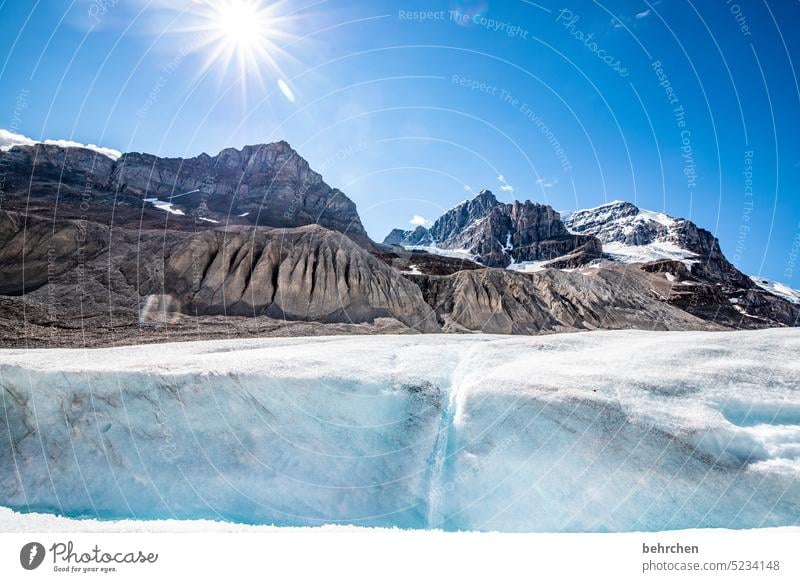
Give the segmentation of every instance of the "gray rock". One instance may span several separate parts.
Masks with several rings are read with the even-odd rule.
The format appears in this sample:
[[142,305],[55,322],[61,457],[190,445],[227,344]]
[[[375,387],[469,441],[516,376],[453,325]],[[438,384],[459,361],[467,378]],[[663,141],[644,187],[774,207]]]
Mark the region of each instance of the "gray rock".
[[[280,227],[291,227],[316,224],[344,233],[363,246],[372,247],[353,202],[339,190],[329,187],[285,141],[247,147],[238,150],[229,148],[212,157],[205,154],[191,158],[163,158],[149,154],[126,153],[116,161],[87,149],[40,145],[17,146],[6,152],[0,152],[0,165],[7,173],[6,191],[9,196],[55,203],[56,198],[64,206],[101,205],[134,208],[149,207],[144,198],[154,198],[170,202],[188,217],[201,209],[217,220]],[[186,217],[171,216],[175,222],[186,221]]]
[[531,274],[495,269],[464,271],[445,277],[425,276],[411,276],[422,289],[424,297],[435,311],[445,331],[478,331],[487,333],[524,334],[600,329],[639,329],[662,330],[720,329],[722,328],[692,315],[659,299],[653,292],[647,276],[637,269],[623,269],[613,268],[586,269],[582,272],[567,272],[551,269]]
[[[572,261],[588,261],[601,256],[601,244],[594,236],[577,235],[570,233],[561,221],[559,214],[550,207],[528,201],[509,204],[499,203],[491,191],[483,190],[474,198],[461,203],[438,218],[428,232],[431,244],[443,249],[464,249],[483,265],[495,267],[505,267],[514,262],[551,260],[581,249],[581,253],[573,255]],[[411,246],[408,234],[403,231],[393,231],[384,243]]]
[[433,332],[439,329],[431,310],[422,298],[419,288],[391,268],[342,235],[314,225],[292,229],[249,229],[243,228],[202,232],[176,248],[165,263],[165,289],[178,300],[182,312],[195,315],[267,316],[278,319],[340,323],[364,323],[383,317],[392,317],[419,331]]
[[432,238],[429,230],[421,225],[412,230],[393,229],[385,238],[382,244],[394,246],[429,246],[432,242]]

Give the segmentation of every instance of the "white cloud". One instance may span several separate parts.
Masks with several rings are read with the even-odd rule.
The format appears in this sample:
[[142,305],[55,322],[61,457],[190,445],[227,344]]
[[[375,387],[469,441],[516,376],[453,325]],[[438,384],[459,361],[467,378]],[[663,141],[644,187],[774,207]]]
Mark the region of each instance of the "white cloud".
[[464,190],[467,191],[472,191],[472,188],[468,185],[464,185]]
[[81,148],[88,149],[115,160],[119,159],[122,155],[119,151],[109,148],[101,147],[94,144],[83,144],[78,142],[67,140],[55,140],[49,139],[42,142],[27,137],[23,135],[14,133],[0,128],[0,150],[7,151],[17,145],[33,145],[37,143],[41,143],[67,148]]
[[415,215],[410,219],[409,223],[415,226],[423,226],[427,228],[431,226],[433,222],[420,215]]
[[508,184],[504,176],[502,174],[497,177],[497,179],[500,183],[500,190],[506,192],[514,192],[515,188],[512,185]]
[[652,10],[648,9],[646,10],[636,14],[635,17],[637,19],[642,19],[648,17],[651,13],[651,11]]
[[537,184],[544,188],[551,188],[558,182],[558,178],[538,178],[536,181]]

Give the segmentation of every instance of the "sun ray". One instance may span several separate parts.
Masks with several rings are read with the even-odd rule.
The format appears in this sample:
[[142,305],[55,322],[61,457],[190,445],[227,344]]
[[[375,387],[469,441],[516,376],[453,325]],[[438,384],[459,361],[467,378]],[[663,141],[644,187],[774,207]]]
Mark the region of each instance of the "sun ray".
[[234,70],[242,83],[243,92],[247,83],[256,82],[262,89],[265,85],[264,74],[271,71],[277,79],[286,77],[281,64],[294,60],[280,45],[290,43],[298,38],[290,32],[296,16],[285,12],[286,2],[280,1],[267,3],[262,0],[195,0],[188,9],[189,23],[175,32],[193,37],[187,51],[204,55],[197,77],[203,77],[216,67],[222,77]]

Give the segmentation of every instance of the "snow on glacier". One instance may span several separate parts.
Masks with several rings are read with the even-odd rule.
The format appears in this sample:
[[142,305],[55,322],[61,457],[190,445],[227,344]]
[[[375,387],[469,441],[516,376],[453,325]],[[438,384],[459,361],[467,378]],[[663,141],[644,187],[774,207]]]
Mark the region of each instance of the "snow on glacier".
[[714,527],[742,528],[795,525],[800,521],[800,330],[781,329],[750,332],[600,332],[532,337],[419,335],[233,340],[153,345],[93,350],[0,350],[3,433],[0,437],[0,505],[16,510],[105,519],[211,519],[253,524],[297,525],[342,524],[457,530],[543,531],[624,531]]

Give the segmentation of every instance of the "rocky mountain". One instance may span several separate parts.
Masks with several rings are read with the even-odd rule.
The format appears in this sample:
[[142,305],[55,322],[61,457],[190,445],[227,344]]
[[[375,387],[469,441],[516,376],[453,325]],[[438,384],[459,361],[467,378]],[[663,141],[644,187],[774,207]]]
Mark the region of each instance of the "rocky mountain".
[[719,240],[710,232],[685,219],[672,217],[663,213],[644,210],[628,202],[616,201],[594,208],[576,211],[565,220],[565,225],[574,233],[596,235],[603,243],[604,256],[616,262],[642,264],[645,270],[664,273],[671,282],[666,296],[670,302],[693,314],[727,324],[744,317],[741,327],[767,322],[793,326],[800,322],[800,294],[786,286],[747,276],[730,263],[721,250]]
[[383,317],[393,317],[412,329],[431,332],[440,330],[430,308],[423,299],[419,288],[400,274],[339,233],[314,225],[291,229],[252,230],[243,227],[203,231],[174,248],[165,262],[164,288],[173,310],[193,315],[268,316],[274,319],[328,323],[365,323]]
[[745,277],[723,255],[714,236],[693,223],[619,203],[572,214],[565,223],[551,207],[530,202],[501,203],[488,190],[446,212],[429,228],[393,232],[381,246],[369,240],[351,200],[324,182],[289,145],[281,142],[183,159],[129,153],[111,158],[91,149],[37,144],[0,151],[0,165],[5,173],[0,221],[0,338],[4,346],[88,346],[227,337],[377,333],[434,333],[438,332],[534,334],[599,329],[709,330],[793,326],[800,322],[800,299],[781,288]]
[[475,198],[463,202],[450,210],[437,219],[428,231],[419,226],[413,233],[395,230],[384,240],[384,244],[408,246],[420,245],[409,241],[416,240],[425,240],[427,245],[433,248],[462,252],[481,264],[492,267],[506,267],[511,264],[532,261],[550,261],[570,254],[575,264],[586,262],[601,256],[601,244],[595,236],[570,233],[563,224],[558,213],[548,206],[525,201],[510,204],[500,203],[490,190],[483,190]]
[[191,158],[163,158],[149,154],[127,153],[115,160],[89,149],[40,144],[14,147],[7,151],[0,151],[0,167],[6,169],[6,209],[22,209],[16,202],[45,205],[58,198],[61,215],[69,217],[71,208],[107,206],[141,210],[170,220],[178,226],[202,221],[208,224],[246,224],[279,227],[294,227],[315,224],[344,233],[359,244],[372,245],[361,222],[354,203],[341,191],[330,187],[288,143],[282,142],[249,146],[240,150],[229,148],[212,157],[204,154]]
[[426,300],[433,308],[444,331],[452,332],[476,332],[510,334],[531,334],[600,329],[639,329],[662,330],[723,329],[722,325],[700,318],[661,300],[655,290],[658,279],[642,271],[612,267],[579,272],[570,272],[553,269],[527,274],[501,269],[464,270],[448,276],[410,276],[420,287]]
[[692,273],[704,279],[732,288],[752,288],[754,284],[728,261],[720,249],[719,241],[708,231],[699,227],[689,220],[671,217],[663,213],[643,210],[628,202],[615,201],[595,208],[576,211],[564,221],[566,226],[572,233],[595,236],[602,241],[605,253],[615,260],[626,262],[645,262],[664,259],[680,260],[689,266]]
[[393,229],[384,239],[383,244],[394,246],[430,246],[433,240],[429,230],[423,226],[418,226],[412,230]]

